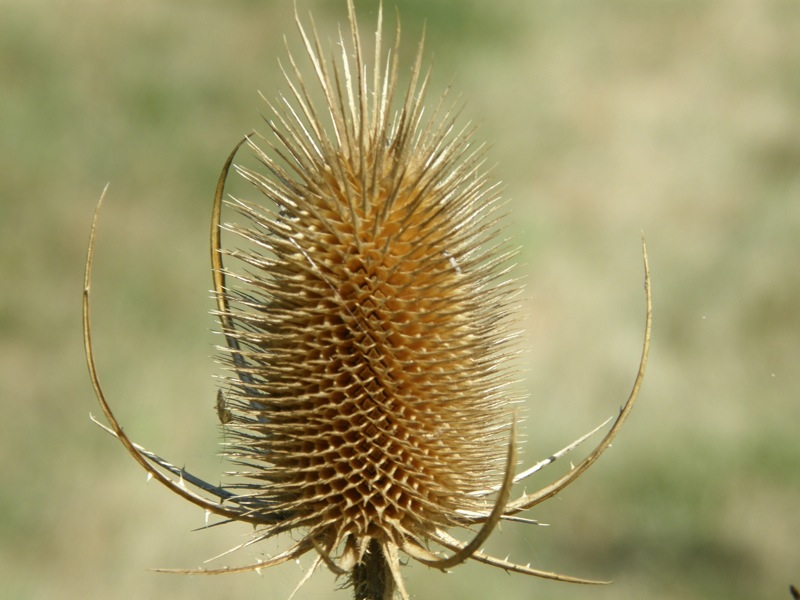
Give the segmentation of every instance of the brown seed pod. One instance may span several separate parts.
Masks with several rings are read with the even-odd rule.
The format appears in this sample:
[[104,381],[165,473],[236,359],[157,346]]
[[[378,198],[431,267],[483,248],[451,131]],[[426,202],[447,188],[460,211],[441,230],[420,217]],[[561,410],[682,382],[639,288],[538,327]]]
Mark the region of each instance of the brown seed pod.
[[[299,542],[267,562],[233,569],[205,570],[209,573],[251,570],[281,563],[315,550],[317,557],[308,575],[322,562],[336,573],[351,576],[357,599],[407,597],[400,574],[400,552],[442,571],[470,558],[509,570],[563,581],[593,582],[521,566],[478,551],[500,518],[522,520],[514,515],[554,495],[584,472],[610,444],[633,405],[643,376],[650,333],[650,302],[646,255],[645,268],[648,306],[644,350],[632,393],[610,431],[586,459],[545,489],[509,502],[511,486],[578,445],[586,436],[516,478],[514,403],[519,400],[509,363],[514,351],[510,309],[518,287],[507,275],[511,250],[498,238],[502,200],[483,167],[482,149],[473,143],[471,127],[457,128],[455,112],[443,97],[428,115],[423,109],[428,77],[421,68],[422,43],[407,88],[398,89],[399,26],[392,49],[384,57],[379,13],[372,70],[367,69],[352,2],[348,0],[350,37],[340,36],[341,53],[326,60],[312,22],[310,33],[297,21],[314,74],[309,84],[292,55],[285,75],[290,94],[271,107],[266,151],[247,138],[265,172],[237,169],[262,194],[262,202],[228,201],[246,222],[224,226],[241,240],[242,249],[221,250],[220,215],[224,186],[238,145],[224,166],[215,197],[211,234],[213,278],[220,322],[227,343],[222,360],[231,371],[215,407],[226,431],[226,454],[239,468],[229,486],[214,487],[137,446],[126,437],[103,396],[93,362],[88,316],[94,225],[87,264],[84,307],[86,349],[93,382],[112,431],[141,465],[166,486],[209,512],[258,526],[252,543],[293,530]],[[468,544],[457,540],[447,530],[477,526],[479,530]],[[235,259],[237,269],[223,268],[223,257]],[[322,94],[322,105],[312,100],[312,85]],[[186,481],[217,500],[189,491]],[[449,557],[430,549],[431,545],[450,551]],[[176,483],[164,471],[183,478]]]

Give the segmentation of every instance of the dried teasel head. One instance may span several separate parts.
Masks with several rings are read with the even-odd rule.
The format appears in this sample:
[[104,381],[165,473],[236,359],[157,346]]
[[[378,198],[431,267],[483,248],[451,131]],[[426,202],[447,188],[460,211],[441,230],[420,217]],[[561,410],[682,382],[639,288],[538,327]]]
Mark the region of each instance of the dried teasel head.
[[[498,237],[501,199],[484,169],[482,149],[472,141],[470,126],[458,129],[453,108],[442,98],[428,115],[422,108],[429,75],[421,69],[422,43],[407,88],[398,83],[399,26],[392,49],[384,55],[379,13],[372,70],[367,68],[353,7],[349,0],[350,38],[340,35],[341,52],[327,60],[312,23],[310,32],[297,22],[311,65],[310,83],[292,56],[285,74],[290,94],[271,107],[266,151],[247,138],[264,170],[238,170],[264,196],[259,204],[234,199],[228,202],[245,220],[225,227],[240,238],[242,250],[221,250],[220,213],[225,184],[236,148],[224,166],[215,197],[212,222],[212,267],[219,318],[226,341],[222,360],[231,372],[217,398],[217,410],[226,432],[226,454],[237,466],[231,485],[215,487],[134,444],[123,432],[106,401],[94,367],[88,317],[94,224],[84,291],[84,329],[90,373],[111,431],[149,473],[178,494],[216,515],[258,526],[250,544],[286,532],[295,532],[295,545],[267,561],[239,568],[197,571],[213,573],[263,569],[313,552],[317,555],[309,575],[321,564],[351,577],[357,599],[407,597],[400,574],[400,553],[444,571],[470,558],[511,571],[553,579],[586,583],[592,581],[539,570],[486,555],[478,550],[500,519],[526,521],[516,514],[554,495],[581,475],[609,445],[633,406],[643,376],[650,331],[650,299],[646,257],[647,318],[643,353],[632,393],[610,430],[591,454],[552,485],[510,501],[511,486],[580,444],[588,435],[515,477],[515,393],[509,359],[514,353],[510,308],[518,286],[508,278],[508,260],[513,254]],[[478,528],[471,541],[464,543],[449,533],[452,528]],[[238,269],[223,268],[223,258],[235,259]],[[312,86],[323,95],[321,104],[312,100]]]

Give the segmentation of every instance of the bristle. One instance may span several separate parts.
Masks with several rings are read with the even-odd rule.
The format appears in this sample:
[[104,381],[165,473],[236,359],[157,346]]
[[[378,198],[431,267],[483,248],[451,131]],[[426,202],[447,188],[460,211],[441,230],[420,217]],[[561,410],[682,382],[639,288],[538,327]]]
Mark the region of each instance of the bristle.
[[228,380],[229,457],[241,466],[241,490],[273,532],[297,528],[322,551],[330,555],[354,548],[359,562],[373,539],[389,557],[409,539],[421,544],[436,538],[435,530],[464,523],[461,511],[487,511],[486,503],[473,494],[503,480],[512,403],[516,398],[508,359],[513,352],[508,305],[516,289],[503,268],[512,255],[498,239],[500,196],[484,169],[482,149],[472,142],[472,127],[457,128],[454,111],[442,101],[428,118],[423,107],[427,79],[417,58],[408,88],[398,92],[398,36],[388,56],[381,56],[381,33],[377,33],[375,65],[370,78],[351,5],[351,35],[338,56],[325,59],[314,29],[299,28],[323,105],[313,102],[313,90],[293,56],[285,73],[290,95],[270,105],[271,140],[265,150],[251,143],[266,173],[245,169],[238,170],[264,197],[260,203],[237,200],[231,203],[248,222],[227,227],[247,241],[248,249],[226,252],[244,265],[228,274],[226,334],[237,341],[226,361],[233,372]]

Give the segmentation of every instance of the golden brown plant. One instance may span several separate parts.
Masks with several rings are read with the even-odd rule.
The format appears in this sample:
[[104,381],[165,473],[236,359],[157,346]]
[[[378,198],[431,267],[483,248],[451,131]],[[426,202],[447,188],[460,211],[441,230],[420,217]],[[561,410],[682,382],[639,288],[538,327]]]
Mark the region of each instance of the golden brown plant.
[[[225,163],[214,198],[211,234],[212,270],[220,323],[226,340],[223,361],[231,372],[217,398],[217,411],[226,433],[226,455],[238,467],[229,486],[214,487],[133,443],[122,430],[104,397],[94,365],[89,324],[90,281],[97,212],[89,246],[83,303],[86,352],[95,390],[112,432],[150,475],[179,495],[223,519],[253,523],[257,531],[246,546],[285,532],[299,532],[297,541],[285,552],[254,565],[184,573],[231,573],[265,568],[316,552],[309,577],[320,564],[351,578],[357,599],[408,598],[400,573],[400,552],[428,566],[444,570],[471,559],[514,572],[570,582],[597,583],[536,569],[483,554],[479,549],[500,519],[529,521],[515,515],[553,496],[581,475],[608,447],[632,408],[643,378],[650,333],[650,297],[646,255],[647,315],[643,353],[631,395],[603,440],[583,461],[543,490],[510,501],[512,485],[551,463],[591,434],[515,477],[516,457],[513,376],[508,361],[515,352],[510,308],[519,286],[508,278],[510,251],[498,238],[501,198],[484,170],[482,148],[473,146],[471,127],[457,128],[454,110],[443,97],[428,115],[422,108],[429,75],[421,70],[422,42],[406,89],[398,91],[399,25],[392,49],[384,55],[379,12],[372,71],[367,69],[352,3],[348,1],[351,48],[340,33],[341,55],[325,60],[312,19],[310,33],[297,21],[323,103],[318,106],[293,56],[285,76],[291,94],[271,107],[269,151],[246,138],[267,174],[241,168],[237,171],[265,197],[261,204],[232,199],[229,203],[248,224],[224,226],[240,238],[246,249],[222,250],[220,216],[224,187],[238,145]],[[468,544],[457,539],[448,530],[478,528]],[[223,268],[223,255],[243,265],[235,272]]]

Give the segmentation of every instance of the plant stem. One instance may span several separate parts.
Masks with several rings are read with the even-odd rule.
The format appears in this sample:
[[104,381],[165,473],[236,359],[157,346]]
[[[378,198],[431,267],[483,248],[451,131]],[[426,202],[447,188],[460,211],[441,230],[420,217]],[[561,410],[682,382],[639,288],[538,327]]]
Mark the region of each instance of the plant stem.
[[353,574],[354,600],[392,600],[394,596],[395,583],[381,546],[376,540],[372,538],[361,562],[354,567]]

